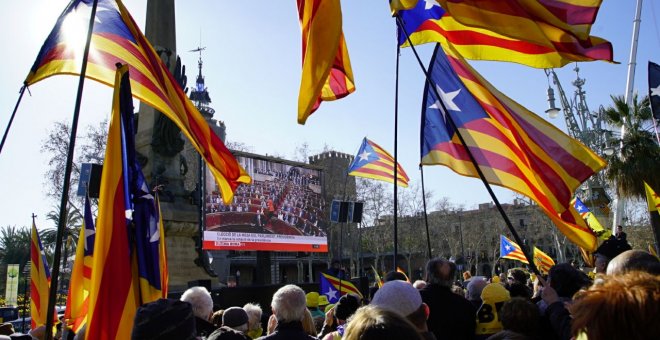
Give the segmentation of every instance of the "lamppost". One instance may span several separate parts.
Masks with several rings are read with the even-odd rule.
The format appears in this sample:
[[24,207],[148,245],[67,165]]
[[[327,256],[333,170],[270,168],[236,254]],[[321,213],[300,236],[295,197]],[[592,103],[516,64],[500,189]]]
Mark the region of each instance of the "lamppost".
[[457,212],[459,223],[458,228],[459,226],[459,231],[461,250],[461,255],[464,263],[465,261],[464,245],[463,241],[462,224],[461,214],[463,213],[460,211]]

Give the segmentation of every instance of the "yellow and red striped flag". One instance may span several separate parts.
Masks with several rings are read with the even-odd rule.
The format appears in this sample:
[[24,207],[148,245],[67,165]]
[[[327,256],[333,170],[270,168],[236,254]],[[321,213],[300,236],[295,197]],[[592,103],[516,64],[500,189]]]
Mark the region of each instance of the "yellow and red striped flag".
[[[455,122],[478,166],[489,183],[508,188],[533,199],[559,229],[571,242],[593,252],[597,245],[596,236],[570,203],[574,191],[586,180],[605,166],[605,162],[592,151],[554,126],[497,90],[481,76],[450,46],[436,47],[429,69],[432,85],[426,84],[422,116],[422,164],[429,165],[435,164],[444,165],[464,176],[479,177],[475,167],[467,153],[466,147],[460,142],[456,129],[449,122],[449,116]],[[439,104],[442,100],[447,111]]]
[[521,262],[527,264],[529,263],[526,258],[522,250],[518,244],[512,241],[503,235],[500,235],[500,258],[516,260]]
[[[212,130],[205,119],[185,94],[154,49],[144,36],[120,0],[98,0],[98,7],[91,42],[86,77],[114,87],[115,63],[129,64],[133,94],[138,99],[160,111],[177,125],[206,162],[218,185],[224,201],[228,203],[232,201],[233,193],[240,183],[250,183],[251,179],[219,138]],[[73,39],[69,32],[86,32],[92,1],[72,0],[58,19],[56,24],[41,49],[24,83],[30,85],[51,76],[62,74],[79,75],[85,39]]]
[[535,246],[533,252],[533,256],[535,264],[541,273],[548,273],[551,267],[555,265],[554,260],[548,255]]
[[377,270],[372,266],[371,265],[372,270],[374,273],[374,277],[377,284],[379,288],[382,287],[383,283],[383,281],[380,276]]
[[[135,252],[131,243],[129,228],[131,208],[128,175],[123,169],[124,141],[123,136],[132,138],[132,134],[124,134],[122,125],[131,124],[132,106],[130,95],[121,89],[130,88],[127,72],[128,67],[124,65],[116,73],[116,85],[113,100],[113,109],[108,134],[100,192],[97,224],[92,267],[92,277],[90,291],[89,310],[87,318],[86,338],[103,340],[118,339],[130,339],[134,316],[140,303],[137,267],[135,260]],[[123,117],[122,110],[130,111],[130,115]]]
[[347,48],[342,29],[342,14],[339,0],[298,0],[297,4],[302,32],[302,49],[303,57],[301,82],[298,101],[298,124],[304,124],[309,116],[318,109],[322,101],[330,101],[342,98],[355,91],[354,79]]
[[336,303],[342,295],[349,294],[356,295],[362,300],[363,296],[359,289],[349,281],[340,279],[331,275],[325,273],[321,273],[320,282],[320,294],[323,294],[327,296],[330,303]]
[[67,322],[75,333],[78,333],[86,321],[88,310],[89,298],[89,294],[91,283],[92,263],[94,247],[95,229],[88,195],[85,199],[84,207],[83,222],[77,243],[76,254],[71,274],[64,317]]
[[31,258],[30,277],[30,305],[31,327],[33,329],[46,324],[49,296],[50,283],[51,279],[50,271],[39,235],[33,220],[31,235],[31,239],[30,254]]
[[[348,170],[348,175],[356,176],[384,181],[394,184],[394,158],[385,150],[377,144],[365,137],[357,154],[350,166]],[[397,185],[404,187],[408,187],[409,178],[399,163],[397,163]]]
[[[502,61],[514,62],[533,67],[540,68],[560,67],[574,61],[588,61],[599,60],[612,61],[613,55],[611,43],[603,39],[579,33],[579,28],[588,28],[595,18],[598,7],[586,7],[587,11],[583,12],[575,9],[581,6],[566,6],[566,19],[546,9],[542,18],[530,18],[528,13],[520,10],[513,15],[505,15],[497,12],[506,11],[523,3],[539,3],[538,7],[549,6],[547,0],[542,4],[536,0],[510,1],[476,1],[484,3],[474,7],[472,1],[452,0],[440,1],[443,7],[437,3],[428,1],[421,1],[412,9],[399,11],[399,15],[403,23],[403,28],[399,28],[399,43],[404,46],[409,46],[403,29],[409,34],[412,44],[416,45],[433,42],[438,42],[444,45],[450,44],[467,59]],[[585,13],[590,14],[583,20],[592,19],[588,24],[572,26],[564,22]],[[484,24],[477,21],[489,19],[495,22]],[[528,29],[523,26],[529,26],[536,29]],[[512,32],[517,34],[506,35]]]

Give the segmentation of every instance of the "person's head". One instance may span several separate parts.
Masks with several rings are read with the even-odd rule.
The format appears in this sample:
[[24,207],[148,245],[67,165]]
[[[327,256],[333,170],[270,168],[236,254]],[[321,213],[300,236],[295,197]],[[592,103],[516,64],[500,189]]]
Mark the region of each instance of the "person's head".
[[318,307],[320,310],[324,310],[325,308],[329,303],[329,302],[326,295],[324,294],[320,294],[318,300]]
[[395,280],[407,281],[408,279],[405,274],[402,273],[397,271],[390,271],[384,276],[383,281],[386,282],[392,281]]
[[500,283],[505,284],[507,283],[508,278],[507,273],[503,272],[499,274]]
[[276,316],[278,323],[284,323],[296,321],[302,321],[306,307],[306,301],[305,292],[298,286],[290,284],[282,287],[276,291],[273,296],[271,304],[272,310]]
[[360,307],[360,303],[359,299],[355,296],[348,294],[341,297],[337,303],[334,309],[334,314],[337,319],[339,324],[342,324],[346,322],[350,316],[354,314],[356,310]]
[[623,232],[623,228],[622,225],[617,225],[616,230],[616,234],[618,234],[622,232]]
[[193,309],[190,303],[173,299],[160,299],[140,306],[135,314],[133,327],[131,335],[131,339],[136,340],[176,339],[189,340],[196,339],[196,323]]
[[221,309],[219,310],[214,312],[211,317],[210,321],[216,328],[220,328],[222,325],[222,318],[224,311],[225,310]]
[[425,281],[421,280],[417,280],[413,283],[413,287],[419,290],[424,289],[427,285],[427,283]]
[[466,298],[471,301],[481,301],[481,294],[484,288],[488,283],[483,277],[475,277],[468,283],[467,287],[467,291]]
[[335,269],[340,269],[341,265],[340,261],[338,260],[333,260],[331,264],[331,267]]
[[506,288],[510,293],[510,296],[513,297],[531,298],[532,297],[532,293],[530,289],[525,285],[516,281],[511,284],[507,285]]
[[316,326],[313,318],[310,311],[307,309],[304,314],[303,321],[302,319],[303,331],[307,334],[316,337],[317,333]]
[[557,293],[561,297],[570,298],[579,290],[590,285],[591,281],[587,275],[567,263],[561,263],[550,268],[548,275],[548,283]]
[[199,318],[205,320],[209,321],[213,311],[213,301],[211,296],[209,292],[205,287],[200,286],[196,286],[190,288],[183,293],[180,299],[182,301],[190,303],[192,307],[194,315]]
[[435,258],[427,261],[426,272],[426,277],[425,281],[430,284],[436,284],[450,288],[451,288],[452,284],[452,280],[455,274],[456,269],[456,265],[454,263],[444,259],[439,258]]
[[427,331],[426,322],[429,311],[428,306],[422,302],[421,296],[418,290],[410,284],[404,281],[391,281],[385,283],[378,291],[373,298],[370,305],[379,307],[399,314],[404,317],[414,325],[420,331]]
[[233,329],[242,332],[246,332],[248,329],[248,315],[244,309],[240,307],[230,307],[224,311],[222,318],[222,325]]
[[660,276],[638,271],[634,271],[625,274],[604,276],[596,281],[589,289],[581,291],[575,296],[574,302],[569,308],[572,318],[572,332],[575,337],[583,331],[589,339],[629,339],[636,340],[657,338],[660,333],[660,324],[657,319],[660,314]]
[[611,260],[608,265],[606,271],[608,275],[620,275],[633,270],[642,271],[656,275],[660,275],[660,260],[651,254],[641,250],[628,250],[623,252]]
[[462,273],[463,279],[465,281],[470,280],[472,276],[470,271],[466,271]]
[[507,283],[510,284],[517,282],[523,284],[527,284],[528,274],[524,271],[521,269],[515,268],[513,269],[508,270],[507,275]]
[[[259,337],[263,331],[261,323],[261,319],[263,312],[259,304],[255,303],[246,303],[243,307],[248,316],[248,334],[252,339]],[[260,335],[253,336],[257,334]]]
[[319,293],[315,292],[310,292],[306,294],[306,305],[308,308],[312,308],[314,309],[318,308]]
[[598,273],[605,273],[609,260],[609,258],[603,254],[597,253],[596,252],[594,262],[595,268],[595,272]]
[[508,330],[525,335],[531,338],[540,331],[540,316],[538,307],[529,300],[521,297],[515,297],[504,303],[499,312],[499,317],[503,327],[503,329]]
[[417,340],[422,339],[417,330],[408,320],[396,313],[376,306],[366,306],[359,309],[349,323],[342,338],[344,340],[398,340],[402,339]]

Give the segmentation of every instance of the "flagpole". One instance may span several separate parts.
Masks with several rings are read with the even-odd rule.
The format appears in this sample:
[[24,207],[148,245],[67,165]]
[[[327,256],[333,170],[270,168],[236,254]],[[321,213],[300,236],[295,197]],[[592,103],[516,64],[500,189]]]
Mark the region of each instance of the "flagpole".
[[0,153],[1,153],[7,137],[13,121],[18,108],[22,99],[24,93],[27,86],[23,85],[20,90],[19,93],[19,97],[15,105],[15,107],[12,113],[1,141],[0,144]]
[[397,156],[398,150],[397,146],[398,138],[398,99],[399,81],[400,47],[397,39],[396,62],[395,96],[394,111],[394,179],[394,196],[393,203],[394,207],[393,232],[394,251],[393,266],[393,271],[397,271],[398,243],[398,184],[397,186],[398,178],[398,163]]
[[[527,249],[508,217],[487,180],[480,167],[453,119],[450,114],[445,115],[445,116],[463,146],[469,158],[476,170],[479,177],[482,181],[504,220],[509,230],[516,241],[520,246],[532,270],[538,277],[542,277]],[[397,23],[406,36],[408,42],[429,85],[429,87],[437,98],[442,98],[439,94],[420,58],[412,42],[408,33],[405,29],[400,17],[396,14]],[[437,100],[441,105],[443,112],[449,112],[442,100]]]
[[423,166],[420,162],[419,167],[421,176],[422,194],[424,212],[424,216],[426,232],[427,245],[428,255],[429,260],[432,259],[432,255],[430,239],[429,227],[428,223],[427,210],[425,195],[424,174],[423,170]]
[[55,302],[57,291],[62,241],[66,219],[66,211],[68,199],[73,159],[80,109],[88,58],[98,1],[94,0],[92,6],[83,58],[82,62],[72,123],[63,183],[63,190],[61,199],[53,263],[47,313],[46,326],[46,340],[51,340],[53,336],[52,332]]

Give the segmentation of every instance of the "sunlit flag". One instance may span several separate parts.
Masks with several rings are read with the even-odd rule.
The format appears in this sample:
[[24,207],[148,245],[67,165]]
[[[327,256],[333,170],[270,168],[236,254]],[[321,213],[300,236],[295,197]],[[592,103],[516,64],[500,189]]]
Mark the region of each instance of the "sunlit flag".
[[30,277],[30,305],[31,327],[33,329],[46,324],[49,295],[49,291],[51,278],[50,271],[39,235],[34,222],[32,223],[30,254],[31,258]]
[[349,281],[345,280],[341,280],[338,278],[325,273],[320,273],[320,290],[319,294],[326,295],[330,304],[334,304],[338,302],[339,299],[342,295],[349,294],[355,295],[361,298],[363,297],[358,288]]
[[[251,179],[224,144],[212,130],[204,118],[182,90],[154,49],[141,32],[120,0],[99,0],[92,36],[86,73],[86,77],[114,87],[115,63],[128,64],[130,69],[131,85],[135,97],[161,112],[177,125],[205,160],[219,187],[223,200],[227,203],[231,202],[234,190],[242,183],[250,183]],[[92,1],[72,0],[59,17],[55,26],[44,43],[25,81],[26,85],[31,85],[50,76],[65,74],[78,75],[80,71],[91,9]]]
[[522,250],[518,244],[512,241],[506,237],[500,234],[500,258],[515,260],[520,261],[523,263],[527,264],[529,263],[526,258]]
[[[385,182],[394,183],[394,158],[385,150],[377,144],[365,137],[362,142],[357,154],[348,169],[348,175],[380,180]],[[404,187],[408,187],[409,178],[401,166],[397,162],[397,185]]]

